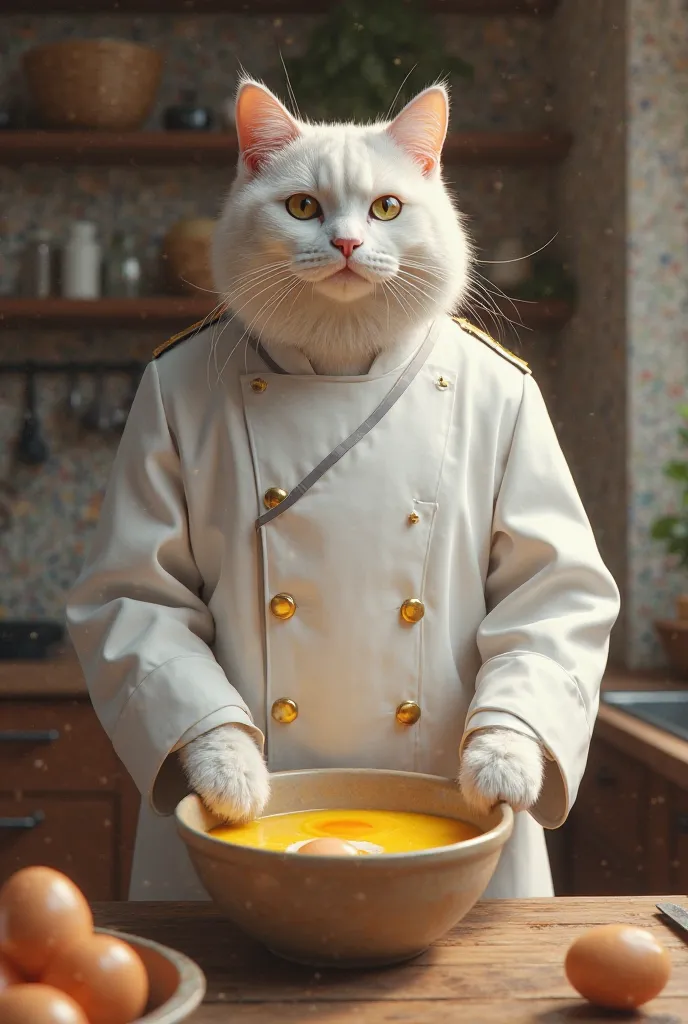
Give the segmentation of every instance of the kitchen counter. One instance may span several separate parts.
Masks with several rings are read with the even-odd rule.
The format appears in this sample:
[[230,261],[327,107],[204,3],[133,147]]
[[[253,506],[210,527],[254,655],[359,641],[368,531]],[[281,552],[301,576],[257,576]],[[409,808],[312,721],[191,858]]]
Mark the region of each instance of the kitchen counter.
[[[614,707],[601,703],[594,734],[601,740],[605,740],[629,756],[640,761],[648,767],[682,788],[688,789],[688,742],[676,737],[661,729],[643,722]],[[603,691],[622,690],[663,690],[686,689],[688,682],[675,680],[666,672],[631,672],[622,670],[610,669],[607,673],[602,687]]]
[[[636,757],[680,786],[688,788],[688,743],[672,736],[660,729],[647,725],[616,709],[601,704],[595,733],[631,756]],[[73,650],[66,651],[41,661],[0,661],[0,699],[87,699],[87,690],[81,669]],[[663,689],[686,688],[688,681],[682,683],[672,679],[668,672],[632,672],[627,670],[610,668],[605,677],[603,689]]]
[[0,660],[0,698],[33,698],[82,699],[87,697],[86,685],[79,663],[73,650],[68,649],[41,660],[32,661],[28,660],[6,661]]
[[295,1024],[310,1021],[337,1024],[354,1021],[372,1024],[441,1024],[451,1020],[480,1024],[551,1024],[584,1020],[588,1024],[609,1022],[609,1015],[587,1007],[569,987],[562,969],[566,950],[575,937],[592,925],[622,923],[650,927],[671,952],[673,975],[664,993],[648,1007],[648,1020],[673,1024],[686,1020],[688,1004],[688,944],[659,920],[652,897],[498,901],[479,903],[462,924],[422,956],[400,967],[360,972],[316,971],[279,961],[218,916],[208,904],[116,903],[95,905],[96,922],[163,943],[190,955],[206,973],[209,988],[203,1005],[190,1019],[190,1024],[242,1024]]

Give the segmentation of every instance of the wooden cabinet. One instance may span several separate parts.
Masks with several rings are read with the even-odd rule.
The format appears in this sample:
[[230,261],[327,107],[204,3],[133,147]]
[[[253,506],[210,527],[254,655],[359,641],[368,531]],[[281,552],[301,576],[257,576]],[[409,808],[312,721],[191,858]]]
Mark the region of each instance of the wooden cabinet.
[[595,896],[652,895],[688,892],[688,791],[675,784],[645,761],[619,749],[604,739],[594,736],[587,768],[576,803],[566,824],[551,841],[553,873],[557,895]]
[[43,863],[65,872],[81,887],[89,900],[125,899],[127,895],[139,798],[131,779],[120,764],[87,699],[34,699],[28,700],[0,699],[0,882],[19,867]]

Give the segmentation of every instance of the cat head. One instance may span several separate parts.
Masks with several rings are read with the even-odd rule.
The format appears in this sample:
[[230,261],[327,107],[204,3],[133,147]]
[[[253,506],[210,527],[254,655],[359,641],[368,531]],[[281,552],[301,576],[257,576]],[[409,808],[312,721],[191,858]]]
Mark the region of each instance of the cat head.
[[235,118],[240,151],[237,174],[218,224],[213,246],[213,270],[219,294],[254,336],[271,342],[294,345],[310,353],[315,348],[348,357],[358,351],[373,353],[443,312],[451,311],[462,297],[466,285],[470,253],[469,244],[442,177],[440,163],[448,122],[449,103],[445,87],[437,85],[423,91],[391,121],[364,126],[351,124],[312,124],[296,119],[264,85],[245,79],[238,89]]

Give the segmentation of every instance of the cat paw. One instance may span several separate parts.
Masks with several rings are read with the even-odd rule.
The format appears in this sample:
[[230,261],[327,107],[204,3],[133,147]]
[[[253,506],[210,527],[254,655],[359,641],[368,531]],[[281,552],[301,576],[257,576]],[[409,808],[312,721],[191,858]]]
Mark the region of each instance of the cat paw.
[[544,770],[544,758],[542,749],[538,741],[509,729],[491,728],[476,731],[468,740],[464,748],[458,780],[463,795],[470,809],[481,814],[487,813],[499,802],[506,802],[516,811],[529,810],[536,802],[541,792]]
[[179,751],[179,756],[190,785],[210,811],[225,821],[237,824],[253,820],[261,814],[268,800],[270,788],[268,771],[263,757],[251,736],[240,727],[231,724],[218,727],[192,741]]

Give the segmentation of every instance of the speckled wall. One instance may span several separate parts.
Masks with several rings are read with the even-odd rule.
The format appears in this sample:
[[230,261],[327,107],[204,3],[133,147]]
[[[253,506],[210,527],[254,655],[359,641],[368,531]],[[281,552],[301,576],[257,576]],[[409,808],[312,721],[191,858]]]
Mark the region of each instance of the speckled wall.
[[677,407],[685,402],[688,361],[688,73],[688,5],[685,0],[630,0],[628,77],[630,122],[628,145],[629,175],[628,217],[629,226],[628,328],[629,344],[628,382],[630,443],[628,460],[631,489],[629,516],[629,654],[634,664],[649,664],[660,658],[652,620],[672,615],[675,594],[688,591],[688,575],[665,557],[661,546],[649,538],[649,529],[654,517],[677,509],[680,494],[662,475],[662,464],[679,454],[676,432],[679,422]]
[[[76,430],[66,411],[69,381],[46,378],[39,383],[40,410],[52,452],[49,463],[36,471],[13,466],[12,452],[21,417],[21,381],[0,375],[0,479],[10,477],[17,491],[12,529],[0,537],[0,617],[60,617],[64,592],[74,578],[98,513],[99,501],[117,443],[114,436],[95,436]],[[12,294],[19,253],[32,226],[46,227],[62,238],[73,218],[97,220],[106,243],[115,224],[132,231],[146,260],[148,287],[155,288],[158,243],[169,224],[192,213],[213,214],[229,181],[232,169],[34,168],[0,169],[0,293]],[[246,68],[279,87],[276,58],[279,45],[287,54],[302,45],[309,21],[226,17],[197,18],[0,18],[0,48],[6,80],[0,82],[0,98],[18,88],[17,68],[21,51],[41,41],[81,35],[131,37],[160,47],[167,56],[160,101],[149,126],[158,127],[161,108],[175,99],[183,87],[196,87],[200,100],[218,107],[233,89],[239,57]],[[474,63],[476,74],[473,84],[460,83],[454,94],[454,128],[535,128],[558,121],[549,66],[549,20],[447,17],[442,31],[453,49]],[[448,173],[478,243],[480,256],[489,260],[499,239],[519,233],[535,249],[553,236],[556,219],[553,186],[558,171],[545,168],[500,171],[494,168],[450,169]],[[68,357],[118,360],[145,356],[161,338],[134,332],[47,334],[5,331],[0,336],[0,359]],[[554,342],[535,334],[524,334],[521,351],[531,361],[546,394],[550,394],[548,364]],[[112,401],[127,381],[112,381]],[[81,381],[86,400],[91,393],[92,380]]]
[[[624,595],[626,591],[627,542],[626,537],[626,223],[626,0],[563,0],[552,25],[555,35],[551,52],[557,71],[557,113],[574,134],[574,149],[557,176],[557,218],[559,239],[574,269],[580,292],[577,315],[553,342],[551,352],[552,406],[558,431],[593,525],[602,552]],[[612,637],[612,658],[624,660],[625,646],[625,607]]]

